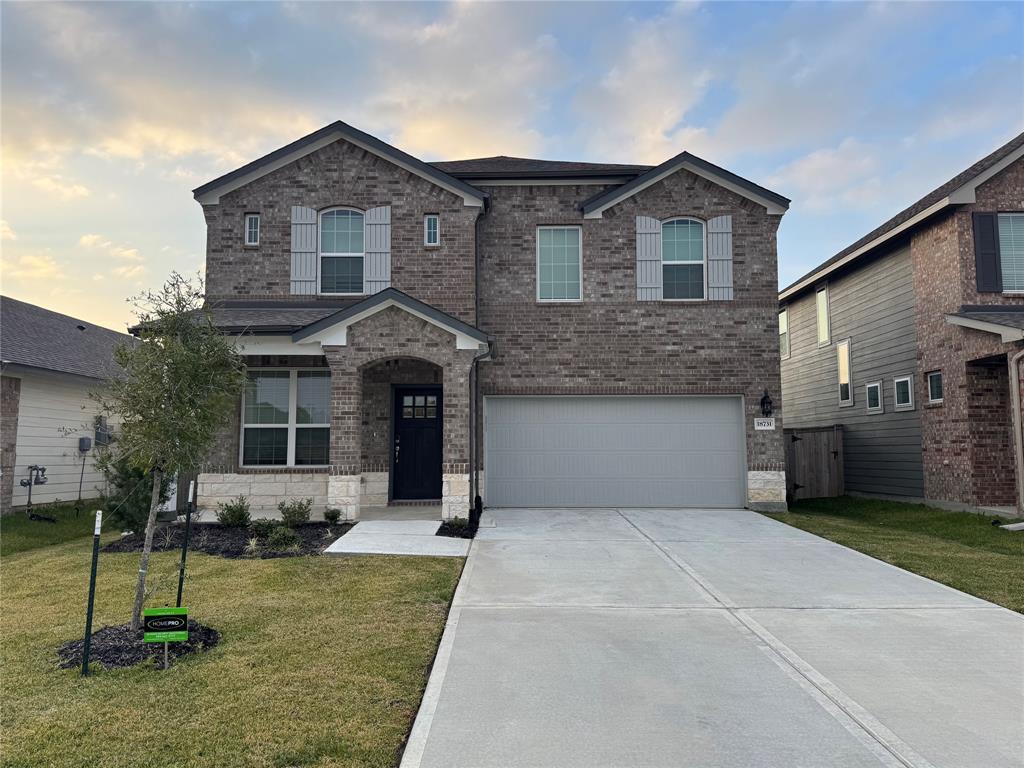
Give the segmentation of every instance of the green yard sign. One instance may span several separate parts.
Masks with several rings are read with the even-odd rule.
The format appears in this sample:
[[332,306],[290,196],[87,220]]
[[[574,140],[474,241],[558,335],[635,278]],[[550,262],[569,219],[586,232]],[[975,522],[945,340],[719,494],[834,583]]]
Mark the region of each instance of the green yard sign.
[[144,642],[183,642],[188,640],[187,607],[164,607],[144,610],[143,615]]

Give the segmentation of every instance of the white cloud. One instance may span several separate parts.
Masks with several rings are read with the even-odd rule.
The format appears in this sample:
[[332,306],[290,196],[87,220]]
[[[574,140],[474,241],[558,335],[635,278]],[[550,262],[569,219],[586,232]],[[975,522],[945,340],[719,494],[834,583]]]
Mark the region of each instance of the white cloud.
[[5,277],[11,277],[23,280],[61,280],[65,277],[63,269],[50,254],[43,252],[22,254],[11,259],[5,259],[3,271]]
[[137,264],[133,265],[125,265],[117,267],[111,270],[112,274],[118,277],[126,279],[131,278],[138,277],[146,273],[146,268],[142,265]]
[[128,261],[132,261],[139,262],[144,260],[138,249],[116,244],[98,234],[85,234],[80,237],[78,242],[79,246],[88,249],[100,251],[112,257]]
[[0,220],[0,240],[17,240],[17,235],[6,220]]
[[785,190],[786,195],[798,201],[801,206],[813,209],[823,209],[854,204],[862,208],[864,203],[875,199],[881,187],[881,180],[878,174],[883,170],[876,156],[876,149],[848,136],[835,147],[818,149],[800,157],[782,168],[766,180],[767,186],[774,189]]

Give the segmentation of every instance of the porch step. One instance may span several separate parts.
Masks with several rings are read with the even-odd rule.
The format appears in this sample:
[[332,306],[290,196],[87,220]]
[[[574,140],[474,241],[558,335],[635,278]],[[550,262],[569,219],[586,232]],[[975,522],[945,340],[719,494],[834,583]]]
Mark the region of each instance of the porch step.
[[330,555],[363,554],[462,557],[468,554],[470,540],[435,535],[440,526],[440,521],[418,520],[372,520],[359,522],[347,533],[331,544],[323,553]]

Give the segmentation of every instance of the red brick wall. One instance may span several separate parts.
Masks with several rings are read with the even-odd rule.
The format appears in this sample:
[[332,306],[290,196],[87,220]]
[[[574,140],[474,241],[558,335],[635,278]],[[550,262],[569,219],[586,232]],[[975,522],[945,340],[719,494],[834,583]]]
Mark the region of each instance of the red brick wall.
[[0,473],[0,515],[11,512],[16,458],[16,448],[20,400],[21,379],[4,376],[0,378]]
[[971,439],[973,499],[975,503],[983,505],[1014,505],[1015,499],[1014,448],[1012,440],[1010,399],[1008,381],[1008,368],[1003,365],[967,365],[968,390],[967,394],[969,434]]
[[[1003,436],[989,438],[972,425],[975,411],[986,416],[980,424],[994,425],[997,435],[1009,434],[1008,422],[998,423],[1000,412],[1009,420],[1009,409],[1001,411],[995,395],[970,394],[976,386],[983,392],[993,383],[967,362],[985,359],[1003,369],[1002,385],[1007,387],[1006,356],[1021,346],[1003,343],[998,335],[950,325],[944,316],[970,304],[1024,304],[1024,296],[977,292],[972,212],[1024,210],[1024,161],[1019,161],[977,188],[975,204],[963,206],[937,219],[914,235],[911,245],[914,273],[920,378],[915,383],[915,401],[921,409],[922,435],[926,498],[973,504],[992,504],[991,498],[1006,498],[1003,489],[1014,486],[1013,463],[1004,463],[992,453],[1006,444]],[[944,396],[942,405],[927,406],[926,373],[941,369],[944,381]],[[990,492],[982,489],[985,481],[995,489]]]

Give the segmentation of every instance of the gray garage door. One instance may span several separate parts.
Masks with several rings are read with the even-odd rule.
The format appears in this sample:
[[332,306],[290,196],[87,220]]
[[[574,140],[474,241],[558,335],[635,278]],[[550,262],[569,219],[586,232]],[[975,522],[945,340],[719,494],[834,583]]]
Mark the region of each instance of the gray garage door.
[[486,503],[494,507],[743,507],[744,499],[745,450],[740,398],[733,397],[487,397],[485,403],[485,463]]

